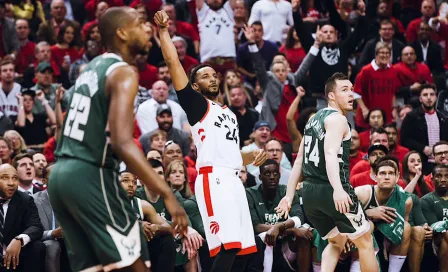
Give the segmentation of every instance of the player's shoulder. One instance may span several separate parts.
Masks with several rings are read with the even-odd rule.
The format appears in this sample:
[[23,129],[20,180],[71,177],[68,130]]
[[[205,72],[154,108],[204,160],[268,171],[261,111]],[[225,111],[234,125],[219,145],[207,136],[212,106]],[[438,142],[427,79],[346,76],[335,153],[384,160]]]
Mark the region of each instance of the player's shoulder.
[[423,202],[429,202],[433,201],[436,197],[435,198],[434,192],[429,192],[431,193],[428,193],[425,195],[420,199],[422,203]]

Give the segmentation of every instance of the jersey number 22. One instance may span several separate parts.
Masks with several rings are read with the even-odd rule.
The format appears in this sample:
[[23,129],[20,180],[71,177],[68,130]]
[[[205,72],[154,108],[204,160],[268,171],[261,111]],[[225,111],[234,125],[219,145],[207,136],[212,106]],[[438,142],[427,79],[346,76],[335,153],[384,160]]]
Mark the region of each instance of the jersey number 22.
[[82,95],[78,93],[74,93],[73,95],[64,130],[64,135],[71,138],[79,141],[83,141],[84,135],[84,131],[78,127],[81,125],[86,125],[88,120],[90,109],[91,102],[91,98],[87,96]]

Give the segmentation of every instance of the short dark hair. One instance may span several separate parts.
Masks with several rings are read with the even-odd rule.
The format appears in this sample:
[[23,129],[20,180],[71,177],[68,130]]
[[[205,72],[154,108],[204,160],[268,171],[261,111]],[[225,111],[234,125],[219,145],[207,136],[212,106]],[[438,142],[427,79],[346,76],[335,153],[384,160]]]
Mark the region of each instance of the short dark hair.
[[433,169],[432,171],[432,175],[433,179],[436,173],[436,169],[447,169],[448,171],[448,165],[440,164],[436,164]]
[[158,69],[163,67],[167,67],[167,66],[166,62],[162,61],[158,63],[157,64],[156,66]]
[[150,164],[153,169],[155,168],[162,167],[164,169],[163,163],[158,160],[154,159],[148,159],[149,164]]
[[387,24],[388,24],[392,25],[393,29],[395,27],[394,23],[390,20],[388,19],[384,19],[380,21],[380,26]]
[[189,81],[190,79],[190,84],[192,84],[196,82],[196,76],[199,70],[205,67],[209,67],[214,68],[210,65],[205,63],[201,63],[203,64],[200,64],[191,69],[190,76]]
[[275,58],[277,56],[282,56],[286,58],[286,54],[281,52],[277,52],[274,56],[273,58]]
[[420,96],[422,91],[425,89],[433,89],[436,93],[437,95],[437,89],[435,85],[434,84],[430,84],[427,83],[423,84],[420,86],[418,93],[419,91],[419,96]]
[[393,167],[395,172],[395,173],[399,173],[399,162],[397,158],[393,156],[385,156],[381,158],[379,158],[376,162],[376,166],[374,170],[376,175],[378,174],[380,167],[387,166]]
[[383,123],[387,122],[386,121],[386,113],[383,109],[379,108],[374,108],[370,110],[369,111],[365,121],[367,122],[365,123],[369,123],[370,117],[372,112],[376,111],[380,111],[383,118]]
[[[71,43],[70,42],[69,47],[71,47],[75,44],[78,37],[77,36],[77,30],[73,24],[71,23],[67,23],[61,26],[57,36],[57,42],[60,43],[60,44],[65,42],[64,39],[65,32],[67,28],[71,27],[73,30],[73,39]],[[104,2],[103,0],[102,2]]]
[[384,127],[384,129],[388,128],[392,128],[396,130],[397,132],[398,130],[395,122],[391,122],[393,123],[386,124]]
[[387,134],[387,133],[384,128],[381,127],[379,128],[374,129],[372,133],[370,134],[373,135],[374,133],[381,134]]
[[257,25],[263,27],[263,25],[261,21],[257,20],[258,21],[255,21],[250,25],[251,27],[255,25]]
[[7,65],[11,64],[15,66],[15,62],[14,61],[11,57],[7,56],[6,56],[1,60],[0,64],[0,68],[6,65]]
[[29,158],[32,162],[33,160],[32,156],[28,153],[21,153],[17,155],[16,155],[13,160],[13,167],[17,169],[18,165],[18,161],[19,161],[25,158]]
[[328,97],[328,95],[330,92],[334,92],[334,90],[336,86],[336,81],[344,80],[348,80],[348,78],[345,74],[337,72],[338,73],[334,73],[330,78],[328,78],[325,84],[325,96]]
[[259,166],[260,173],[261,175],[261,173],[266,166],[271,165],[276,165],[280,170],[280,166],[277,161],[276,161],[272,159],[267,159],[263,164]]
[[444,145],[448,145],[448,142],[446,141],[442,141],[444,140],[440,141],[434,144],[432,148],[433,154],[436,152],[434,151],[437,146]]

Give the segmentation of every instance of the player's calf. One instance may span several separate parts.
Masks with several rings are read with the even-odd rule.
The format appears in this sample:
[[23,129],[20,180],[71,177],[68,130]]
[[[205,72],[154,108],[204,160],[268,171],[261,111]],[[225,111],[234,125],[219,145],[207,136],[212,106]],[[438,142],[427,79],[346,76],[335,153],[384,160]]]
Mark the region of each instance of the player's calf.
[[[359,260],[360,264],[361,271],[366,272],[375,272],[379,271],[378,265],[375,254],[372,235],[370,231],[368,231],[356,239],[353,240],[353,242],[358,249]],[[372,224],[369,222],[371,225],[372,228]]]
[[302,272],[308,272],[311,264],[311,248],[312,234],[310,240],[308,237],[296,236],[296,239],[295,244],[297,255],[296,259],[297,265],[297,271]]
[[409,223],[405,221],[404,225],[404,229],[401,243],[397,245],[392,245],[390,250],[389,259],[389,267],[388,271],[391,272],[399,272],[401,269],[405,261],[406,257],[408,253],[411,237],[411,227]]
[[411,236],[409,249],[408,254],[408,259],[409,271],[412,272],[416,272],[420,271],[421,262],[423,257],[424,249],[425,233],[425,229],[421,226],[413,226],[415,227],[411,227]]
[[338,234],[337,236],[328,239],[329,244],[326,246],[322,254],[321,271],[324,272],[330,271],[334,271],[340,256],[344,248],[347,238],[345,235]]

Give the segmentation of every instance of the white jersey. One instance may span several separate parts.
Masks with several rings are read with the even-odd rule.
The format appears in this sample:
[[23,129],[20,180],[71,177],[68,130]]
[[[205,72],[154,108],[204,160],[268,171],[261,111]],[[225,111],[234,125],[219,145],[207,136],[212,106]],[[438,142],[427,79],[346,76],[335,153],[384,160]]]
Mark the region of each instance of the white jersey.
[[21,85],[15,82],[12,89],[7,96],[1,87],[1,83],[0,86],[0,111],[4,113],[7,117],[16,116],[18,115],[19,107],[17,96],[21,91]]
[[236,50],[234,40],[234,33],[233,31],[235,23],[233,10],[228,1],[227,1],[222,8],[217,11],[211,10],[206,3],[201,10],[197,10],[198,22],[198,26],[201,43],[200,50],[201,62],[204,62],[213,57],[236,57]]
[[208,105],[208,110],[204,117],[192,127],[192,133],[194,142],[196,146],[198,155],[196,165],[198,169],[204,166],[220,166],[233,169],[240,169],[243,164],[239,146],[239,128],[235,114],[230,109],[225,106],[223,107],[207,99]]

